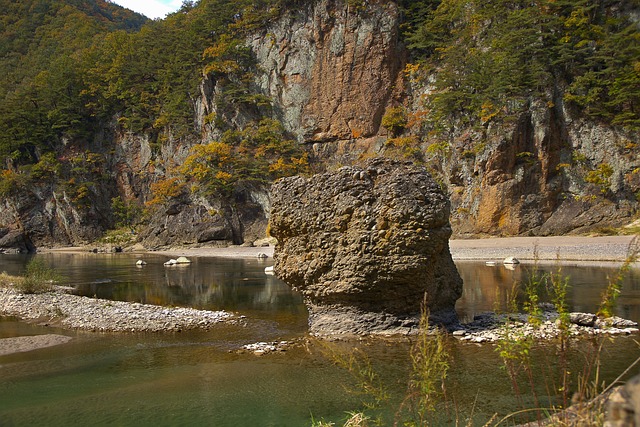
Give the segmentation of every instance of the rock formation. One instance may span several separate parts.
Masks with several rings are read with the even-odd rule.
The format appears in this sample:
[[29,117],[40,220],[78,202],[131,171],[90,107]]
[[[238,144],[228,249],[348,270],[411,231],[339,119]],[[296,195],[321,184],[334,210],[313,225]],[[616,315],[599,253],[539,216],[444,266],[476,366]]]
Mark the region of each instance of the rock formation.
[[302,293],[310,312],[310,327],[313,333],[405,333],[415,326],[424,299],[434,322],[457,323],[454,306],[462,291],[462,281],[451,258],[448,243],[451,232],[449,221],[449,203],[447,197],[423,167],[387,159],[374,159],[359,167],[344,167],[333,173],[325,173],[308,178],[296,177],[279,180],[272,188],[271,234],[279,241],[274,255],[276,275]]
[[623,386],[619,387],[613,394],[609,400],[605,426],[610,427],[636,427],[640,426],[640,376],[636,375]]
[[274,99],[282,112],[282,121],[300,141],[315,142],[342,141],[374,137],[381,131],[380,123],[386,108],[393,99],[399,100],[403,87],[402,70],[405,60],[405,51],[399,40],[399,10],[395,2],[370,2],[365,13],[355,13],[345,1],[322,0],[308,3],[285,15],[278,21],[249,40],[261,70],[268,70],[256,80],[262,91]]

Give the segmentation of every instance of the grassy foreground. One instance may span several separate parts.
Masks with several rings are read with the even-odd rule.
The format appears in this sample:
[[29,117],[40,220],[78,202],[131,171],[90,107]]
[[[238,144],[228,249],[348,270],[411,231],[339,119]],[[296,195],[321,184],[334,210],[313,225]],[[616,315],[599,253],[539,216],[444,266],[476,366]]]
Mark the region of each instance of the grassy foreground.
[[[541,274],[536,267],[524,283],[516,283],[508,298],[508,312],[526,312],[529,324],[540,324],[542,317],[541,303],[552,304],[559,315],[556,324],[561,333],[550,342],[522,334],[508,318],[504,324],[502,338],[495,346],[510,382],[517,404],[512,413],[502,417],[494,416],[479,423],[474,414],[462,414],[454,409],[453,414],[446,417],[449,421],[443,424],[442,412],[449,411],[456,405],[446,393],[448,376],[452,357],[445,332],[428,326],[428,313],[422,313],[421,331],[410,350],[412,366],[405,397],[395,412],[394,426],[460,425],[465,426],[511,426],[529,422],[533,425],[572,426],[604,426],[607,400],[613,388],[640,362],[639,357],[610,384],[602,382],[603,347],[609,338],[603,334],[592,337],[589,345],[579,347],[569,333],[570,325],[567,297],[570,277],[563,275],[559,262],[556,271],[549,274]],[[364,396],[362,408],[347,414],[343,427],[362,427],[387,425],[381,415],[390,403],[389,394],[365,354],[360,352],[342,353],[327,343],[324,351],[337,365],[348,370],[353,377],[359,393]],[[629,246],[627,256],[616,275],[610,278],[603,294],[597,315],[604,320],[612,317],[624,278],[640,255],[639,243],[635,238]],[[579,352],[584,362],[579,370],[570,362],[571,352]],[[312,420],[312,427],[328,427],[336,424],[322,420]]]

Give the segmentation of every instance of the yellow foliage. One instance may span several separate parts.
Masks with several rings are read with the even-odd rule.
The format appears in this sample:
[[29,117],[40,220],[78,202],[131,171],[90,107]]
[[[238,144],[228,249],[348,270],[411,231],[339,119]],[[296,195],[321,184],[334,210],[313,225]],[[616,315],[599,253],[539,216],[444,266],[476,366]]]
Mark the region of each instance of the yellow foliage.
[[480,118],[483,123],[485,123],[489,121],[493,118],[497,116],[499,112],[499,108],[495,106],[489,101],[485,101],[481,107]]
[[163,203],[172,198],[179,196],[182,192],[186,184],[177,177],[171,177],[151,184],[150,188],[154,198],[146,203],[150,206]]
[[232,177],[233,177],[230,173],[222,171],[218,171],[215,176],[215,178],[219,180],[228,182],[231,181]]
[[410,63],[406,63],[408,64],[405,66],[404,73],[405,75],[410,77],[419,71],[420,67],[419,63],[414,64]]

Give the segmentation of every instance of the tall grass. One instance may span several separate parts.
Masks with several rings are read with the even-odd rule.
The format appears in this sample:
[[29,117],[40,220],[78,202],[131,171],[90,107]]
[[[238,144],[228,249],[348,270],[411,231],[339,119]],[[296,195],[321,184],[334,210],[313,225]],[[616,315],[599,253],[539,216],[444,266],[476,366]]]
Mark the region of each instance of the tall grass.
[[[504,419],[527,413],[535,412],[538,422],[556,412],[552,425],[601,425],[604,415],[604,405],[594,403],[602,401],[601,395],[607,388],[601,381],[602,352],[608,337],[602,334],[597,335],[589,341],[587,346],[572,348],[570,329],[571,325],[567,299],[569,288],[569,277],[564,275],[559,263],[554,272],[539,275],[536,262],[523,290],[526,299],[522,307],[528,314],[529,323],[534,326],[539,326],[541,322],[540,303],[545,295],[553,305],[558,315],[556,322],[558,334],[552,341],[546,340],[544,344],[514,329],[508,319],[503,327],[502,337],[496,346],[521,407],[519,411]],[[609,278],[606,288],[602,295],[598,316],[605,319],[614,315],[617,299],[621,292],[623,280],[638,257],[640,251],[636,238],[629,245],[626,259],[613,277]],[[534,348],[545,363],[538,375],[544,383],[547,396],[559,398],[560,405],[550,403],[549,407],[541,407],[537,387],[533,380],[533,366],[531,355]],[[579,370],[572,372],[569,363],[569,352],[580,352],[583,362]],[[523,397],[527,393],[535,403],[535,408],[527,408]]]
[[[451,357],[447,343],[447,334],[439,329],[429,327],[428,313],[424,308],[421,314],[419,331],[411,347],[410,358],[412,367],[408,381],[406,395],[395,412],[395,425],[410,427],[415,426],[427,426],[432,424],[432,420],[445,396],[445,385]],[[322,345],[324,354],[331,359],[333,363],[349,372],[355,385],[349,391],[362,397],[362,411],[348,413],[348,417],[343,426],[348,427],[381,426],[386,425],[381,413],[390,402],[390,394],[373,367],[369,358],[365,353],[357,349],[344,353],[327,343]],[[326,427],[334,424],[321,420],[312,422],[312,427]]]
[[426,310],[426,300],[423,304],[420,321],[420,329],[415,342],[412,347],[411,352],[412,369],[408,387],[408,393],[398,414],[405,414],[405,419],[401,416],[403,426],[421,426],[428,425],[430,418],[437,408],[437,404],[442,401],[446,394],[445,382],[450,366],[450,354],[446,339],[446,334],[440,329],[430,329],[429,322],[429,314]]
[[605,318],[614,316],[614,309],[618,298],[621,292],[623,280],[631,268],[633,263],[637,261],[640,254],[640,244],[637,237],[634,237],[629,245],[626,258],[623,264],[619,269],[616,275],[609,279],[607,287],[602,295],[600,307],[598,311],[598,315]]
[[[571,339],[571,322],[567,297],[570,290],[569,277],[564,274],[559,262],[553,272],[541,274],[535,260],[533,269],[523,283],[516,283],[506,297],[508,312],[515,313],[524,310],[528,315],[528,322],[533,326],[542,325],[544,318],[540,302],[550,302],[559,316],[556,320],[557,334],[553,339],[546,338],[543,343],[524,332],[509,315],[502,328],[502,338],[495,345],[519,406],[515,411],[496,421],[496,414],[484,426],[500,426],[529,421],[534,417],[533,425],[574,426],[600,426],[604,424],[605,396],[614,384],[604,385],[600,374],[604,347],[609,338],[601,334],[587,340],[575,341]],[[428,313],[422,312],[420,330],[411,348],[411,371],[406,394],[396,413],[394,425],[415,427],[437,425],[442,421],[440,410],[448,398],[445,387],[451,362],[451,354],[445,333],[429,327]],[[334,361],[352,374],[365,399],[362,412],[349,413],[344,426],[357,426],[382,425],[382,419],[373,412],[389,402],[389,395],[365,355],[353,352],[346,356],[333,357]],[[613,315],[624,277],[638,259],[640,251],[636,238],[629,247],[627,258],[614,276],[609,278],[598,312],[600,317],[608,317]],[[455,413],[455,425],[473,426],[473,417]],[[577,356],[583,361],[578,368],[569,361]],[[618,382],[640,359],[639,357],[614,383]],[[524,303],[519,307],[517,295],[524,295]],[[333,423],[313,423],[315,427],[329,426]]]
[[14,283],[15,288],[21,293],[30,294],[43,293],[51,291],[56,283],[59,283],[62,279],[55,269],[50,267],[40,258],[36,257],[29,261],[26,268],[24,277],[18,278]]

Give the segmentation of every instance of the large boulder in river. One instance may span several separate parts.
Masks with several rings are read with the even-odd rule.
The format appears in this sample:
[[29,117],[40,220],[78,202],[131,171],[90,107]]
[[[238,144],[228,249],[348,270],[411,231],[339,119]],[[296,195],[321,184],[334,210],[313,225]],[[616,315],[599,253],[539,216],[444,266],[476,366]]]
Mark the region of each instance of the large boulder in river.
[[294,177],[280,180],[272,186],[271,235],[278,239],[274,257],[276,275],[302,293],[310,313],[311,332],[326,333],[410,333],[416,326],[422,303],[426,301],[433,322],[457,323],[454,306],[462,291],[462,282],[450,254],[448,240],[451,234],[448,198],[424,168],[408,163],[384,159],[372,159],[363,166],[343,167],[337,171],[316,175],[310,178]]

